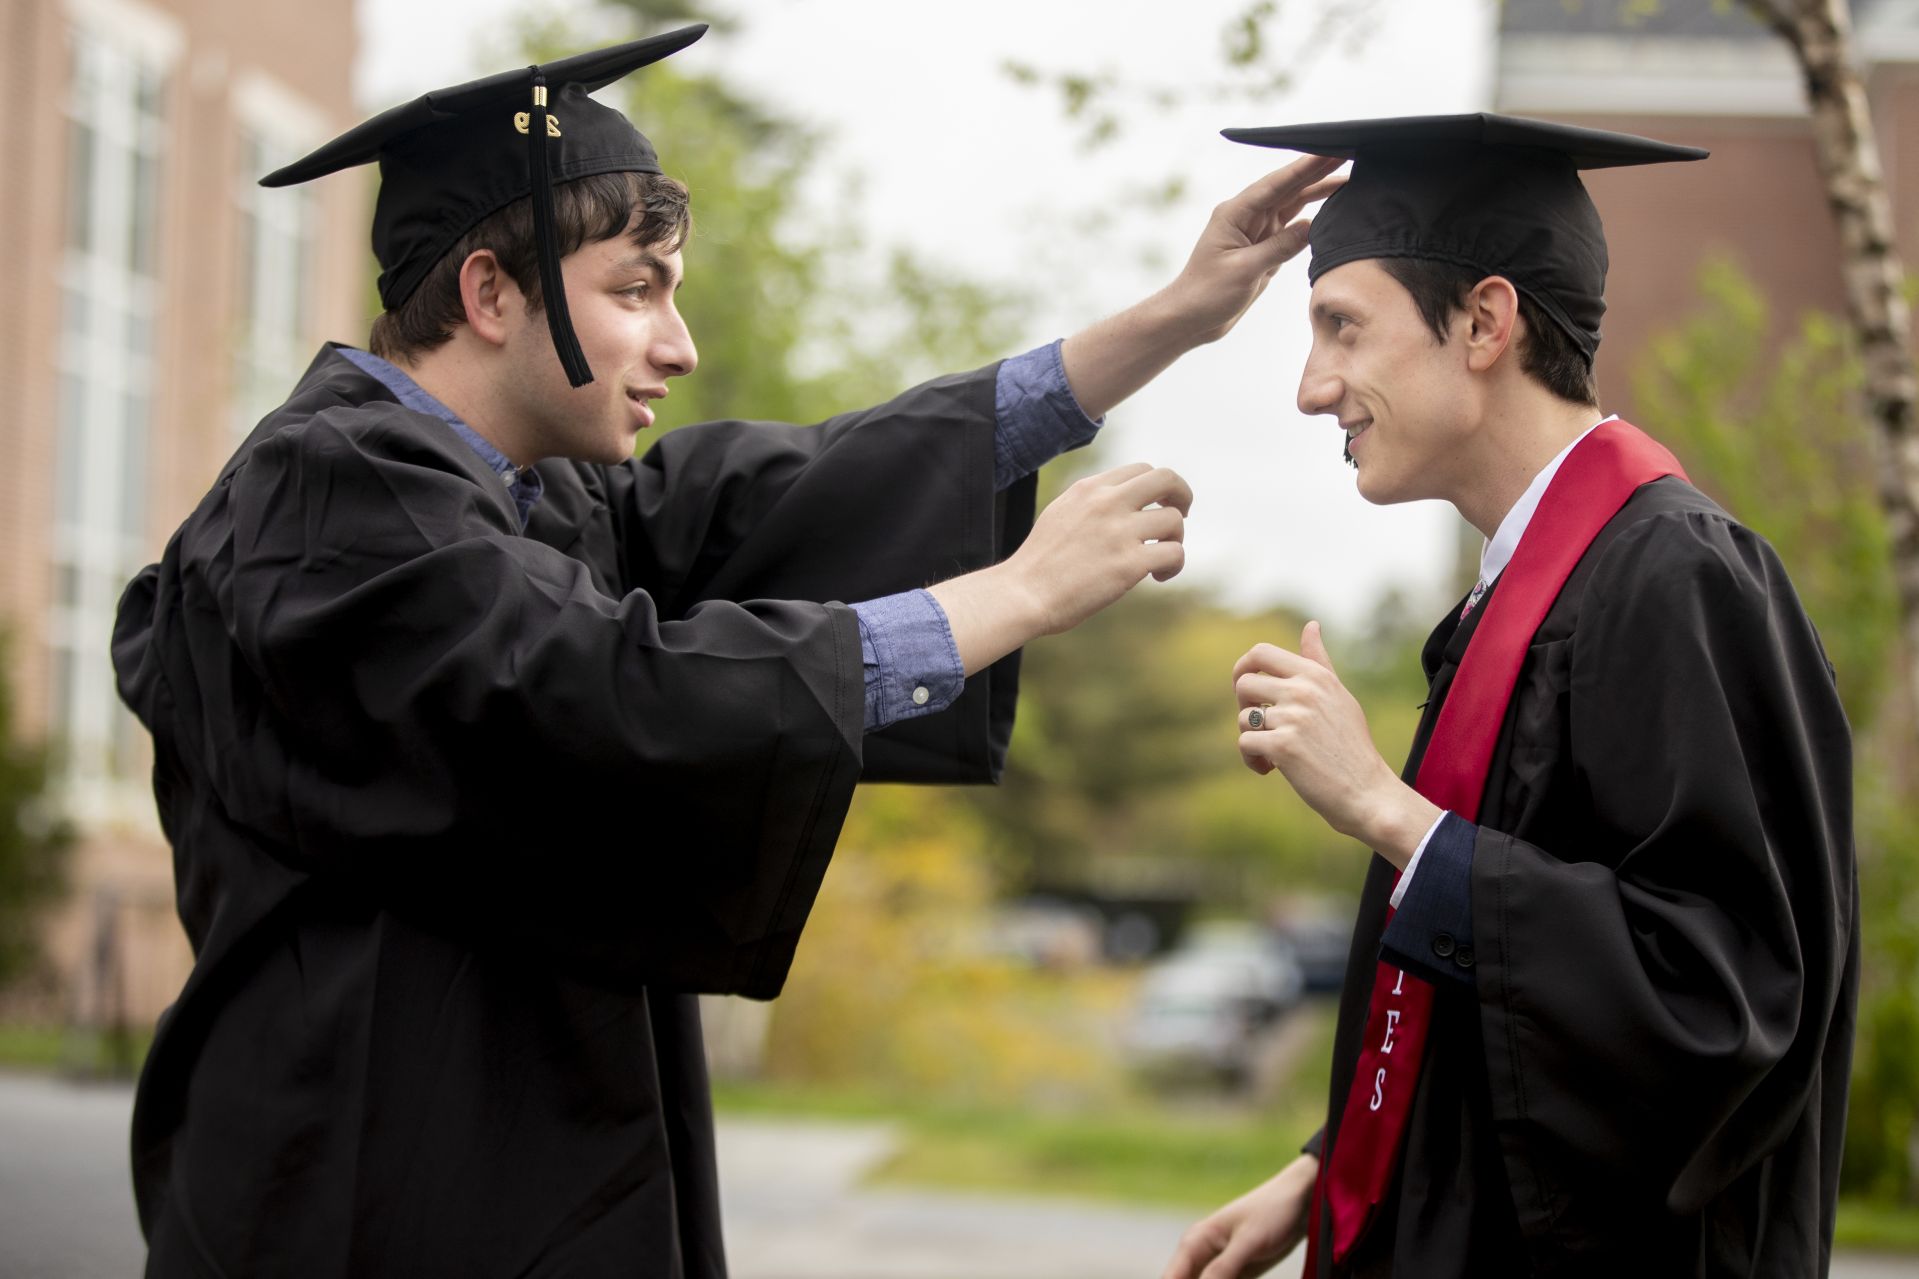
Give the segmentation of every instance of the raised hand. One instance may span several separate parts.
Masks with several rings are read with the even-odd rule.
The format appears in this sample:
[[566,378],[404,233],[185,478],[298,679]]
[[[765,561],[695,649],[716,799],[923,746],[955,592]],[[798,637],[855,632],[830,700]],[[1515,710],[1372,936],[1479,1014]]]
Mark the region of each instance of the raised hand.
[[1318,622],[1308,622],[1297,653],[1267,643],[1254,646],[1234,667],[1234,687],[1239,709],[1239,749],[1243,760],[1255,773],[1281,772],[1301,797],[1337,832],[1357,838],[1402,868],[1441,811],[1398,778],[1374,745],[1362,707],[1340,680],[1325,647]]
[[1310,223],[1299,216],[1307,204],[1333,194],[1346,180],[1330,176],[1344,161],[1310,155],[1263,177],[1215,208],[1185,266],[1165,292],[1178,311],[1186,317],[1198,341],[1212,341],[1224,336],[1259,296],[1281,266],[1306,246]]
[[1183,524],[1192,504],[1192,490],[1176,472],[1137,462],[1078,480],[1040,513],[1022,547],[1002,564],[928,588],[945,611],[965,671],[970,674],[1035,637],[1069,629],[1112,603],[1149,576],[1164,582],[1184,568]]

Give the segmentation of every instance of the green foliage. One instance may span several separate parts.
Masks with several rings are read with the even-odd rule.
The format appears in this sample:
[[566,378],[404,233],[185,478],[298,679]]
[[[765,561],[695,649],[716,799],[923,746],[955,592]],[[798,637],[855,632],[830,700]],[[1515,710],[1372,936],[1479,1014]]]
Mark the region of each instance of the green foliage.
[[1696,483],[1774,545],[1788,569],[1837,671],[1840,692],[1856,735],[1855,819],[1861,888],[1862,964],[1859,1017],[1842,1184],[1849,1193],[1908,1199],[1916,1193],[1910,1145],[1919,1132],[1919,939],[1919,819],[1888,736],[1867,731],[1894,690],[1898,621],[1887,526],[1878,500],[1875,446],[1860,398],[1861,374],[1842,323],[1829,316],[1809,314],[1781,340],[1775,340],[1765,300],[1735,264],[1715,260],[1701,272],[1702,310],[1653,343],[1634,377],[1635,400],[1646,424],[1678,454]]
[[[37,920],[40,910],[64,889],[72,831],[50,808],[48,792],[50,757],[45,747],[18,741],[12,690],[0,679],[0,986],[26,974],[39,960]],[[0,669],[5,669],[5,642],[0,639]]]
[[1890,540],[1876,493],[1873,437],[1857,400],[1861,374],[1841,321],[1818,312],[1806,315],[1788,341],[1771,343],[1769,308],[1752,281],[1728,260],[1714,260],[1701,271],[1702,311],[1652,342],[1633,379],[1635,400],[1651,429],[1677,453],[1697,484],[1777,548],[1836,668],[1847,713],[1857,732],[1867,728],[1886,692],[1897,628],[1897,603],[1892,581]]
[[1919,1202],[1919,1184],[1914,1180],[1913,1143],[1919,1141],[1919,1021],[1919,813],[1872,777],[1860,787],[1861,925],[1865,948],[1842,1184],[1850,1191],[1885,1202]]

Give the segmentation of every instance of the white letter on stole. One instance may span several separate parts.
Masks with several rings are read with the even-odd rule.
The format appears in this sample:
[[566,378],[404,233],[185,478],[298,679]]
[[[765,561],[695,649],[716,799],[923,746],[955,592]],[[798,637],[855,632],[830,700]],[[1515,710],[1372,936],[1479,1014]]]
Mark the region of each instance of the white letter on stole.
[[1378,1111],[1383,1103],[1383,1084],[1387,1075],[1386,1068],[1382,1067],[1377,1070],[1372,1097],[1369,1108],[1373,1111]]
[[1390,1054],[1393,1048],[1393,1039],[1395,1028],[1401,1016],[1400,1010],[1388,1010],[1386,1014],[1387,1022],[1384,1039],[1380,1051],[1386,1054]]

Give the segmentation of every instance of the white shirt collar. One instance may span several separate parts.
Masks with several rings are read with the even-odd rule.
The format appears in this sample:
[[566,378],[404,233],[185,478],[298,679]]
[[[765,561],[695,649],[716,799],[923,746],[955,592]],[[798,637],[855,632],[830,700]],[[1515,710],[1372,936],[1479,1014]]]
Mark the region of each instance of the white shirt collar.
[[1487,541],[1483,550],[1479,581],[1490,584],[1510,561],[1554,476],[1567,456],[1597,426],[1617,419],[1616,413],[1595,423],[1559,452],[1538,474],[1501,522],[1492,538]]

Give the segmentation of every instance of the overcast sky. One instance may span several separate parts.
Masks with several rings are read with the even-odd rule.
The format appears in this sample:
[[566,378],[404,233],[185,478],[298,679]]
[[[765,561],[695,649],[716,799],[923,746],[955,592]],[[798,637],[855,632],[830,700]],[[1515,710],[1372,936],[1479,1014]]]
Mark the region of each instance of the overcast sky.
[[[1001,69],[1008,58],[1063,71],[1112,72],[1128,82],[1202,89],[1221,81],[1221,27],[1244,0],[970,0],[965,6],[877,0],[728,0],[740,29],[697,44],[680,58],[720,74],[830,138],[815,190],[859,176],[864,194],[861,216],[875,246],[905,244],[967,276],[1043,285],[1049,298],[1025,339],[1035,345],[1142,297],[1171,277],[1212,206],[1288,157],[1219,140],[1221,126],[1485,109],[1490,102],[1491,10],[1487,0],[1378,0],[1364,39],[1302,48],[1320,3],[1281,5],[1278,59],[1302,69],[1288,93],[1253,107],[1194,99],[1169,109],[1134,111],[1119,144],[1089,154],[1051,95],[1015,84]],[[1324,613],[1334,627],[1357,620],[1381,590],[1396,583],[1437,609],[1457,520],[1437,502],[1378,509],[1358,498],[1330,418],[1304,419],[1293,406],[1306,336],[1304,259],[1291,264],[1229,339],[1193,353],[1112,416],[1104,459],[1173,465],[1193,483],[1197,497],[1188,535],[1189,571],[1244,606],[1287,601]],[[526,0],[361,0],[360,99],[374,110],[430,88],[499,69],[509,23],[530,9]],[[1131,213],[1125,201],[1141,179],[1171,171],[1191,179],[1186,197],[1170,211]],[[1075,235],[1080,219],[1103,208],[1118,220],[1105,235]],[[1164,262],[1150,267],[1131,249],[1152,244]],[[673,139],[652,135],[671,172]]]

